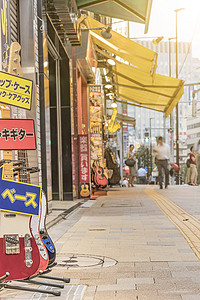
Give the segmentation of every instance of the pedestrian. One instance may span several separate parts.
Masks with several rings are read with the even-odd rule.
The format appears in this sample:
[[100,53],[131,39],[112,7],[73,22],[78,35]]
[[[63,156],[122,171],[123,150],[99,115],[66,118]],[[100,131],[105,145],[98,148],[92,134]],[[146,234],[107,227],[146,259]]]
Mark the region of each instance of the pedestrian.
[[194,151],[193,146],[191,146],[190,151],[190,175],[191,185],[196,186],[197,184],[197,170],[196,166],[197,160],[197,153]]
[[137,175],[137,168],[136,153],[134,149],[134,145],[132,143],[129,147],[129,152],[127,154],[127,158],[129,159],[133,159],[135,161],[135,165],[133,167],[129,167],[129,188],[130,186],[134,187],[134,180]]
[[169,183],[169,164],[170,150],[169,145],[163,142],[163,138],[160,136],[157,140],[157,145],[154,149],[153,152],[155,156],[158,170],[159,175],[158,182],[159,180],[160,189],[163,189],[163,170],[165,174],[165,188],[167,188]]
[[138,173],[139,181],[140,184],[146,184],[147,180],[147,172],[143,167],[142,165],[138,170],[137,173]]
[[185,180],[185,184],[190,184],[191,180],[190,179],[190,153],[189,153],[185,163],[186,163],[186,173]]
[[149,184],[152,185],[156,184],[156,177],[155,177],[151,175],[149,177]]

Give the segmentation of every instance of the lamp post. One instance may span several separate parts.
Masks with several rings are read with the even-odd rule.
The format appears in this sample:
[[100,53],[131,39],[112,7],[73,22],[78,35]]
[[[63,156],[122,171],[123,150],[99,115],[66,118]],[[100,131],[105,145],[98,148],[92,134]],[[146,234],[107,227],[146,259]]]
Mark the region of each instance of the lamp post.
[[[171,136],[171,160],[173,163],[174,159],[174,111],[172,111],[170,115],[170,120]],[[171,40],[176,39],[176,37],[171,37],[173,38],[168,38],[169,44],[169,76],[171,77],[172,73],[171,75]]]
[[152,138],[151,129],[152,131],[151,123],[152,119],[153,119],[155,118],[150,118],[150,158],[151,160],[150,173],[152,177]]
[[[176,109],[176,164],[179,165],[179,115],[178,104],[177,102]],[[177,23],[177,13],[185,8],[182,8],[174,10],[176,14],[176,78],[178,78],[178,43],[177,26],[178,28]],[[179,178],[177,178],[176,183],[177,184],[179,184]]]

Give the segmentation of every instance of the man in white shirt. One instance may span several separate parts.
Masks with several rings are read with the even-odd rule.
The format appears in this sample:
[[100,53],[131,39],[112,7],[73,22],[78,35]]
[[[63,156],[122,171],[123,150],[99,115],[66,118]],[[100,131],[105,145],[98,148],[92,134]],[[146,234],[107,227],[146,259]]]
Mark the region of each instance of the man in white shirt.
[[170,150],[169,145],[163,142],[163,138],[161,137],[160,136],[157,140],[157,145],[154,149],[153,151],[156,158],[156,163],[158,168],[159,176],[159,181],[160,189],[164,188],[163,187],[163,171],[164,169],[165,177],[165,187],[166,189],[169,183],[169,170],[168,166],[170,155]]
[[147,171],[141,166],[138,170],[138,175],[140,184],[146,184],[147,176]]

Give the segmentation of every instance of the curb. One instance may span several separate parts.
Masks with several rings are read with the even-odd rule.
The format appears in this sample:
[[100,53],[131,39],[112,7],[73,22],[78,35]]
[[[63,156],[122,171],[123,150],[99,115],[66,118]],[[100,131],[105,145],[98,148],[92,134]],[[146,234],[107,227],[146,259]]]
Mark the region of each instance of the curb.
[[65,210],[57,216],[55,217],[56,218],[50,221],[46,224],[46,228],[47,230],[53,226],[61,220],[66,216],[69,214],[81,205],[84,203],[82,202],[78,202],[78,203],[66,210]]

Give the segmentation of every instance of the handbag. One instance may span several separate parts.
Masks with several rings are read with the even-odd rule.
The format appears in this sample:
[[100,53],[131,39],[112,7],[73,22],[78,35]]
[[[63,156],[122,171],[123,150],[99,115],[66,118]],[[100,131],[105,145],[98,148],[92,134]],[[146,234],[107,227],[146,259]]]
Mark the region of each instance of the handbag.
[[130,167],[133,167],[135,165],[136,161],[133,159],[127,159],[125,162],[126,165]]

